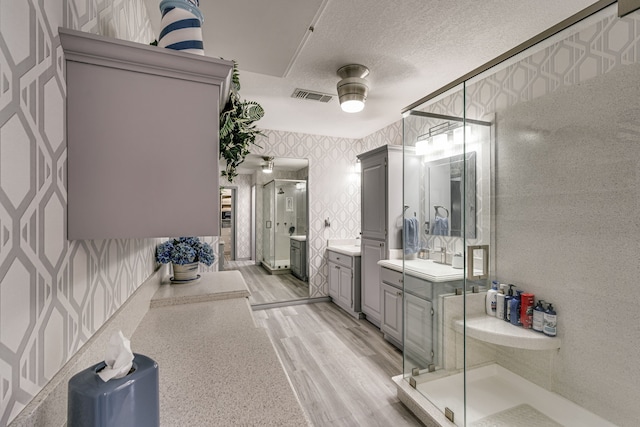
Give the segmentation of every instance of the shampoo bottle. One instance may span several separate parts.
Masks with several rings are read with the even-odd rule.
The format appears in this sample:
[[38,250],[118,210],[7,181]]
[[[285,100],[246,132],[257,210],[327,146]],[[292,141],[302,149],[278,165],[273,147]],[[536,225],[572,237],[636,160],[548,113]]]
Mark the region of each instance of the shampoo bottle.
[[550,302],[544,314],[543,319],[543,334],[550,336],[557,336],[557,314]]
[[538,332],[543,332],[543,322],[544,314],[545,310],[543,306],[543,300],[538,300],[536,307],[534,308],[533,317],[532,329]]
[[496,316],[497,305],[498,282],[493,280],[491,289],[487,291],[486,298],[486,307],[485,305],[486,314],[490,316]]
[[511,300],[515,297],[511,296],[507,295],[506,297],[505,295],[505,309],[504,320],[508,322],[510,322],[511,312]]
[[532,328],[533,319],[534,301],[535,296],[531,293],[522,293],[520,300],[520,322],[523,328],[528,329]]
[[510,320],[511,324],[518,326],[522,325],[521,324],[520,319],[520,298],[522,291],[517,291],[517,295],[513,297],[510,301]]
[[505,314],[505,299],[506,295],[505,295],[503,286],[507,286],[506,285],[500,284],[500,288],[496,296],[496,318],[501,319],[499,320],[504,320]]

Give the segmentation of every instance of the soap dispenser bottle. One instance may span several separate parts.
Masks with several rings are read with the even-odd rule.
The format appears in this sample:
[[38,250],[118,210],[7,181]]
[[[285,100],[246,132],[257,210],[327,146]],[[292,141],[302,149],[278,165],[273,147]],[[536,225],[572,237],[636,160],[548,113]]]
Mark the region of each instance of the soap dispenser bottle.
[[485,305],[486,314],[490,316],[496,316],[497,299],[498,287],[498,281],[492,281],[492,288],[487,291]]
[[509,288],[507,292],[508,294],[505,298],[505,316],[504,320],[508,322],[512,321],[511,320],[511,313],[512,301],[516,298],[513,294],[513,287],[515,287],[516,286],[512,284],[508,284]]
[[510,320],[511,324],[518,326],[522,325],[521,324],[520,319],[520,299],[522,291],[518,290],[515,295],[510,301]]
[[543,324],[544,314],[545,310],[543,304],[544,300],[538,300],[537,304],[534,309],[533,316],[532,330],[543,333]]
[[545,335],[555,337],[557,334],[557,313],[550,302],[544,314],[543,319],[543,332]]

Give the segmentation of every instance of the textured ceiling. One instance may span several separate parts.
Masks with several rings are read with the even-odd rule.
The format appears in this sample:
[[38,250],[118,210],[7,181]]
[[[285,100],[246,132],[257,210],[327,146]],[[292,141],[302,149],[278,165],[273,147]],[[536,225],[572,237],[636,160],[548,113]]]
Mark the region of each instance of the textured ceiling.
[[[238,60],[241,73],[241,97],[260,102],[267,113],[258,124],[260,128],[353,138],[364,137],[400,119],[403,108],[595,2],[591,0],[496,0],[488,1],[466,0],[451,1],[437,0],[308,0],[304,2],[281,0],[265,2],[258,0],[201,0],[201,9],[205,15],[204,40],[206,55]],[[298,88],[336,94],[337,68],[350,63],[360,63],[370,68],[370,91],[364,112],[353,114],[340,111],[337,96],[329,104],[291,98],[294,89]],[[146,0],[157,33],[160,19],[156,0]]]

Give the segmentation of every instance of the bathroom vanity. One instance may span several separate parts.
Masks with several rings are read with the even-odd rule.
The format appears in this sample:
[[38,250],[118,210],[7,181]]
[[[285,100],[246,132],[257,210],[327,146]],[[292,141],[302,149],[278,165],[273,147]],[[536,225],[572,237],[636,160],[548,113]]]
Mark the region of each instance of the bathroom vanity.
[[355,244],[334,244],[327,247],[328,283],[329,295],[335,303],[353,317],[362,318],[361,303],[361,261],[360,246]]
[[291,273],[300,280],[307,281],[307,267],[306,263],[307,255],[307,248],[306,236],[302,235],[303,236],[290,236],[290,265]]
[[[414,360],[416,365],[425,368],[432,364],[436,365],[440,363],[439,351],[441,334],[439,325],[440,311],[438,304],[438,296],[455,293],[456,289],[464,287],[463,270],[453,268],[449,265],[440,264],[430,260],[405,260],[405,275],[403,280],[402,270],[403,260],[379,260],[381,283],[381,329],[386,339],[404,351],[406,357]],[[405,320],[403,325],[403,315]]]

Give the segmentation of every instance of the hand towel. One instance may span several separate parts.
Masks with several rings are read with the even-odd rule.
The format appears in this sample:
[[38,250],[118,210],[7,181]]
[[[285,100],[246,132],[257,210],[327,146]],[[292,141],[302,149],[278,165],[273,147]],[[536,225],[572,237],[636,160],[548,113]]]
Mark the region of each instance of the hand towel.
[[431,233],[432,235],[436,235],[447,236],[448,234],[448,218],[437,216],[436,215],[432,228]]
[[405,218],[404,221],[403,233],[404,245],[404,252],[406,255],[413,254],[417,253],[419,246],[419,224],[415,216],[410,218]]

